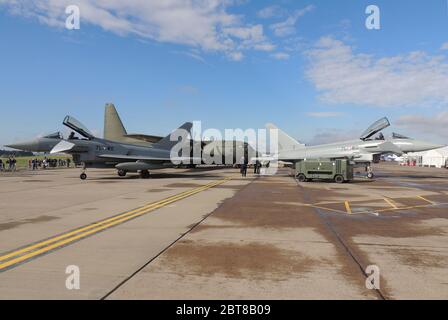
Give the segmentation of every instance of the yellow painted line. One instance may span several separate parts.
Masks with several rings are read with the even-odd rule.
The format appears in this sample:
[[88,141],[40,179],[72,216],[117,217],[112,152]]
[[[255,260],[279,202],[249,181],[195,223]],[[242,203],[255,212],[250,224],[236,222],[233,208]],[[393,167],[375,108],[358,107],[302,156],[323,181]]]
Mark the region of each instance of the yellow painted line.
[[159,204],[189,193],[193,192],[198,189],[201,189],[208,186],[213,184],[214,182],[205,185],[192,190],[188,190],[179,194],[175,195],[159,201],[149,204],[137,209],[97,222],[91,224],[80,228],[49,239],[7,254],[0,257],[0,262],[8,259],[12,257],[38,248],[52,243],[68,237],[81,232],[91,229],[103,224],[117,220],[126,216],[134,214],[151,208]]
[[427,199],[422,196],[417,196],[417,198],[422,199],[422,200],[427,202],[433,205],[437,204]]
[[389,204],[392,208],[397,209],[398,209],[397,205],[391,200],[387,198],[384,198],[384,201]]
[[[132,214],[128,213],[109,219],[111,221],[98,223],[85,228],[78,229],[77,232],[71,232],[45,241],[29,247],[18,250],[1,257],[1,261],[5,261],[7,255],[9,258],[16,257],[1,264],[0,265],[0,272],[4,269],[32,258],[68,244],[99,232],[143,215],[163,207],[167,205],[181,200],[231,180],[233,178],[226,178],[226,179],[211,183],[201,187],[165,199],[144,207],[146,210],[134,210]],[[30,252],[32,250],[40,247],[43,247],[41,249]],[[47,244],[41,244],[45,242]]]
[[348,214],[352,214],[352,210],[348,201],[345,201],[345,207],[347,211]]

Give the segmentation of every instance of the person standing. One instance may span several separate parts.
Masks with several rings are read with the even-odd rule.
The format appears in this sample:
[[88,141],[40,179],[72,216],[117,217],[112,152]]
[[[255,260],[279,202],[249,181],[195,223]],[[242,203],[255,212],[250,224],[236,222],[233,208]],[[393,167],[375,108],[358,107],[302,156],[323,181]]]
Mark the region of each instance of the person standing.
[[245,163],[244,162],[241,166],[241,171],[242,177],[246,177],[247,175],[247,164]]
[[17,161],[15,157],[16,156],[13,156],[12,161],[12,171],[15,172],[16,170],[16,165]]

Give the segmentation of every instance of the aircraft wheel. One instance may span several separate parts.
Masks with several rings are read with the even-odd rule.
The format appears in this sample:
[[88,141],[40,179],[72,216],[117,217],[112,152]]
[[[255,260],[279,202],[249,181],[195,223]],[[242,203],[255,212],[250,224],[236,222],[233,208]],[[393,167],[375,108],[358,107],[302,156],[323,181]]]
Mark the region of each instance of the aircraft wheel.
[[344,183],[344,181],[345,181],[343,176],[341,175],[336,175],[334,179],[336,183],[340,183],[338,184]]
[[307,179],[305,175],[303,174],[299,174],[297,177],[298,181],[302,183],[307,181]]
[[150,174],[149,171],[145,170],[143,172],[142,170],[140,174],[142,179],[148,179],[150,178]]
[[118,170],[118,176],[121,177],[125,177],[127,173],[125,170]]
[[374,174],[370,172],[367,174],[367,178],[369,179],[373,179],[374,178]]
[[86,180],[87,178],[87,174],[86,173],[82,173],[80,176],[81,181],[82,180]]

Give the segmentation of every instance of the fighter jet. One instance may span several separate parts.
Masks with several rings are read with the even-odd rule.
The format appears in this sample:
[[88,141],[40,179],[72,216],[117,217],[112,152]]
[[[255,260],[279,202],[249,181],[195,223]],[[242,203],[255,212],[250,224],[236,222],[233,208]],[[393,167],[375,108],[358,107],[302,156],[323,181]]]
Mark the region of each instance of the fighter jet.
[[[102,168],[115,167],[118,171],[118,175],[122,177],[129,172],[140,172],[141,178],[149,178],[150,174],[148,170],[165,168],[174,166],[173,160],[177,161],[194,160],[192,157],[171,157],[171,149],[179,143],[190,143],[189,137],[192,124],[188,122],[175,131],[175,135],[171,134],[151,146],[143,146],[132,144],[113,141],[95,137],[89,130],[73,117],[68,116],[64,119],[63,124],[74,131],[67,140],[62,140],[52,149],[50,153],[64,153],[72,155],[75,163],[83,165],[83,171],[79,177],[83,180],[87,179],[86,168]],[[178,137],[178,141],[172,141],[172,136]],[[82,138],[76,137],[74,132],[78,133]]]
[[[442,146],[408,138],[400,135],[395,134],[392,139],[385,139],[380,132],[391,125],[387,118],[382,118],[371,125],[366,131],[362,133],[359,139],[315,146],[305,146],[270,123],[265,126],[269,129],[278,129],[278,160],[293,163],[306,159],[329,159],[348,158],[352,159],[358,167],[367,167],[367,177],[371,179],[374,177],[371,167],[371,162],[379,162],[381,155],[386,154],[392,154],[401,155],[408,152],[414,152],[433,149],[442,147]],[[377,138],[373,137],[378,134],[381,135]]]
[[[315,146],[307,146],[299,142],[281,130],[278,130],[278,160],[281,161],[294,163],[306,159],[331,159],[348,158],[353,160],[358,167],[367,167],[367,177],[371,179],[374,177],[371,167],[371,162],[378,162],[382,154],[392,154],[401,155],[406,152],[413,152],[413,150],[430,149],[436,148],[440,146],[420,141],[413,140],[403,137],[397,137],[387,141],[381,133],[379,138],[372,138],[390,125],[388,118],[382,118],[370,126],[366,131],[362,133],[359,139]],[[271,124],[265,126],[270,130],[279,128]]]
[[[104,122],[104,139],[112,141],[120,142],[144,146],[150,146],[154,143],[156,143],[163,139],[163,137],[141,134],[128,134],[114,105],[110,103],[105,105]],[[64,139],[62,133],[58,132],[46,136],[14,144],[6,145],[6,147],[13,149],[32,152],[48,153],[60,142]]]

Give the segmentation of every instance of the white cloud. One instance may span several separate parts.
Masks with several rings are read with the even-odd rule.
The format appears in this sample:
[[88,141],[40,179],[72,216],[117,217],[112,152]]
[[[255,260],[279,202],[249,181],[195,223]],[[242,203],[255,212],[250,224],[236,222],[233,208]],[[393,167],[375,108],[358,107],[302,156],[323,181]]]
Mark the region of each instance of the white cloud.
[[444,43],[441,47],[441,50],[448,50],[448,42]]
[[126,1],[115,0],[0,0],[0,5],[6,6],[12,14],[38,19],[42,23],[50,26],[63,28],[65,24],[65,8],[69,5],[79,5],[81,13],[81,28],[86,24],[97,26],[107,31],[112,32],[121,36],[132,35],[156,41],[185,45],[208,52],[222,52],[232,59],[243,56],[242,50],[266,50],[269,46],[274,47],[264,35],[262,25],[251,25],[243,21],[243,16],[228,13],[227,8],[232,5],[241,3],[236,0],[130,0]]
[[339,112],[308,112],[307,115],[311,117],[320,118],[341,117],[340,116],[344,115],[343,113]]
[[234,61],[239,61],[243,60],[244,56],[241,52],[233,52],[229,53],[229,58]]
[[441,138],[442,142],[447,143],[448,141],[448,111],[446,111],[432,116],[416,115],[405,115],[400,117],[395,123],[398,127],[405,128],[409,132],[418,132],[427,135],[435,136]]
[[285,14],[285,10],[280,7],[281,6],[274,5],[261,9],[263,10],[258,11],[257,14],[258,17],[264,19],[277,18],[282,16]]
[[321,99],[325,102],[335,104],[352,104],[366,106],[390,107],[425,106],[442,106],[448,103],[448,62],[446,56],[435,56],[422,52],[411,52],[407,54],[378,58],[368,54],[356,53],[352,47],[342,42],[329,37],[323,37],[307,54],[311,62],[306,72],[307,77],[321,94]]
[[316,145],[327,144],[331,143],[347,141],[355,139],[360,136],[360,132],[353,130],[343,130],[334,128],[334,129],[319,130],[309,142],[308,145]]
[[281,60],[288,60],[290,57],[290,55],[286,53],[280,52],[276,53],[275,53],[271,55],[274,59]]
[[298,22],[299,18],[303,17],[306,13],[313,11],[315,8],[315,6],[311,5],[308,6],[300,10],[295,11],[293,15],[289,16],[285,21],[273,24],[269,27],[273,30],[274,34],[280,37],[285,37],[294,34],[296,31],[296,23]]

